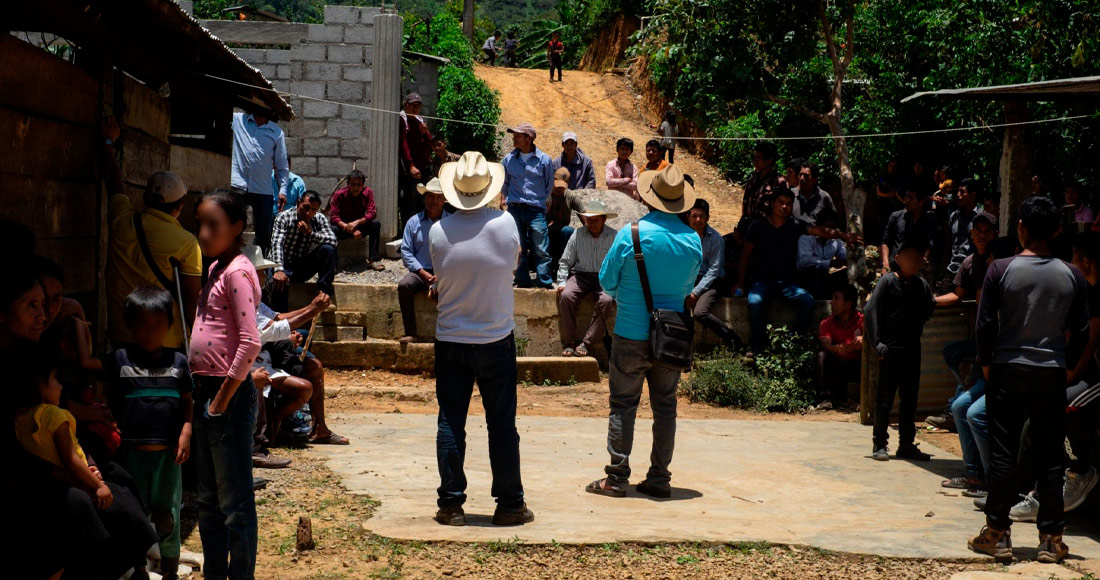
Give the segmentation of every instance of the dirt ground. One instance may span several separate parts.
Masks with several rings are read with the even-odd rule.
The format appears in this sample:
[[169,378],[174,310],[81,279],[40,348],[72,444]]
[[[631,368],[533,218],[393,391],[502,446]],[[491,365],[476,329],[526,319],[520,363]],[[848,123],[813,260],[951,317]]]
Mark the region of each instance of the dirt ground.
[[[577,132],[580,148],[592,158],[596,170],[597,188],[604,188],[604,168],[607,162],[615,157],[615,143],[619,137],[630,137],[635,143],[634,163],[644,164],[644,143],[658,134],[649,124],[659,124],[660,119],[647,119],[642,116],[637,98],[632,92],[625,77],[620,75],[575,71],[567,71],[563,83],[549,83],[546,71],[542,70],[503,68],[478,65],[474,71],[501,95],[502,123],[510,125],[526,121],[532,123],[539,133],[536,144],[554,158],[560,153],[560,135],[566,131]],[[688,153],[677,151],[676,162],[684,172],[693,176],[699,195],[711,203],[711,225],[722,233],[731,232],[740,216],[741,188],[722,177],[717,169]]]
[[[317,452],[304,447],[276,449],[275,454],[293,459],[289,469],[256,471],[269,481],[266,488],[256,493],[261,536],[256,577],[298,580],[369,578],[584,578],[850,578],[879,579],[946,578],[961,570],[997,570],[997,566],[982,563],[900,559],[833,553],[812,548],[751,543],[719,544],[685,543],[667,544],[527,545],[517,540],[471,544],[404,542],[373,535],[370,531],[370,517],[378,503],[369,497],[347,493]],[[434,379],[379,371],[329,370],[327,383],[327,413],[435,413]],[[554,387],[522,385],[519,390],[519,414],[526,415],[606,417],[606,382]],[[858,421],[855,410],[770,415],[712,407],[680,399],[679,416],[686,418],[720,418],[768,421]],[[195,524],[194,496],[185,496],[184,533],[185,550],[202,552]],[[317,548],[300,553],[294,548],[299,515],[311,518]],[[650,416],[649,404],[644,401],[639,415]],[[471,405],[472,414],[481,414],[479,400]],[[954,436],[936,436],[938,446]]]

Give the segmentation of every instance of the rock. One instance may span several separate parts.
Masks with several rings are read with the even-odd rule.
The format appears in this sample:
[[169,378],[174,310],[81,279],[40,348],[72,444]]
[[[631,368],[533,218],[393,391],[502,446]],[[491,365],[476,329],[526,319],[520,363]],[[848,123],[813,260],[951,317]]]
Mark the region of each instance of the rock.
[[296,547],[298,551],[305,551],[315,549],[315,543],[312,534],[312,526],[311,519],[307,516],[300,516],[297,529],[297,536]]
[[[643,204],[634,200],[625,194],[614,190],[600,189],[582,189],[574,191],[580,194],[586,203],[592,199],[600,199],[610,212],[617,213],[617,217],[608,220],[607,225],[619,231],[631,222],[636,221],[649,212]],[[575,213],[572,218],[571,225],[577,229],[584,227]]]

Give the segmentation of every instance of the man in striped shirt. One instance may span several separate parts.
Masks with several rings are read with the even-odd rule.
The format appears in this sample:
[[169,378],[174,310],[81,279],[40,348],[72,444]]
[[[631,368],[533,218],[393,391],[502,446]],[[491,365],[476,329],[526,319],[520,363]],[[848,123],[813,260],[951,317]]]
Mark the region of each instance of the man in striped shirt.
[[[576,233],[569,239],[559,263],[556,292],[559,298],[559,327],[564,356],[587,356],[595,340],[604,336],[606,324],[612,313],[613,298],[602,291],[599,281],[599,270],[617,233],[614,228],[606,226],[606,220],[618,216],[608,212],[601,200],[593,199],[587,203],[584,212],[579,212],[586,226],[584,231]],[[595,293],[597,297],[589,326],[581,342],[577,343],[576,309],[581,300],[590,293]]]

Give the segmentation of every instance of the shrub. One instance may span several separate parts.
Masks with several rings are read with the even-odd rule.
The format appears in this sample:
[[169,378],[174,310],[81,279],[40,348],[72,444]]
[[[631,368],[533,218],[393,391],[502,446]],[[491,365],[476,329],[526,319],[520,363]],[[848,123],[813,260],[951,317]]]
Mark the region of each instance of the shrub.
[[499,96],[470,70],[448,65],[442,71],[439,78],[439,98],[436,115],[445,119],[456,119],[467,122],[453,121],[441,121],[439,127],[453,152],[480,151],[491,159],[498,157],[498,129],[500,114]]

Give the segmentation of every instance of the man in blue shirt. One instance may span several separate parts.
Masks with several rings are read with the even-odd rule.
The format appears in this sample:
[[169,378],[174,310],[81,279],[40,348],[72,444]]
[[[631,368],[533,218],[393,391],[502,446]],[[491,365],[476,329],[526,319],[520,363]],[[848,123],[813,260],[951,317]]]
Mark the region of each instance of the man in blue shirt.
[[[286,206],[289,169],[283,130],[261,113],[248,113],[238,112],[233,114],[232,129],[233,133],[231,186],[233,191],[242,195],[252,209],[256,242],[266,254],[270,248],[274,215],[271,210],[272,203],[276,203],[279,212]],[[273,168],[275,173],[274,184],[271,176]]]
[[502,204],[515,220],[520,234],[521,244],[520,260],[515,275],[515,286],[522,288],[531,287],[530,260],[535,261],[538,278],[535,285],[542,288],[552,288],[551,265],[552,260],[549,250],[549,240],[546,216],[548,201],[554,186],[554,164],[551,158],[535,146],[536,130],[530,123],[522,123],[507,131],[513,135],[514,150],[505,156],[502,162],[506,172],[502,195]]
[[573,132],[565,132],[562,137],[562,153],[554,161],[554,169],[566,168],[569,172],[569,177],[567,184],[568,190],[593,189],[597,186],[592,159],[578,148],[577,135]]
[[715,229],[709,226],[709,203],[703,199],[697,199],[688,214],[688,224],[700,237],[703,250],[703,261],[693,288],[687,298],[686,306],[692,310],[693,318],[701,323],[728,344],[741,341],[736,333],[721,319],[711,312],[719,297],[718,289],[725,275],[725,240]]
[[[610,404],[608,444],[611,460],[605,468],[606,477],[588,484],[586,492],[613,497],[624,497],[630,474],[629,455],[633,441],[635,419],[644,381],[648,381],[653,418],[653,443],[650,468],[644,481],[637,486],[638,492],[665,499],[671,495],[669,467],[674,449],[677,386],[682,372],[655,359],[649,347],[650,320],[634,255],[631,227],[624,227],[616,236],[600,269],[599,278],[602,289],[614,298],[618,306],[613,347],[610,356]],[[700,236],[675,215],[692,208],[696,193],[675,164],[658,171],[645,172],[639,178],[639,195],[651,211],[638,222],[640,243],[645,262],[654,308],[682,310],[702,265],[703,254]]]
[[401,247],[402,262],[409,271],[398,283],[398,296],[404,327],[404,336],[399,340],[404,343],[416,342],[417,330],[414,305],[416,294],[427,291],[436,281],[433,269],[429,245],[429,233],[433,224],[451,214],[444,211],[445,198],[438,178],[432,178],[427,185],[419,184],[417,190],[423,196],[424,210],[412,216],[405,224]]
[[[307,190],[304,180],[298,175],[290,170],[292,167],[291,158],[288,157],[288,178],[286,192],[286,199],[283,207],[293,207],[297,206],[299,200]],[[272,191],[278,191],[278,175],[273,170],[272,175]],[[277,215],[281,211],[277,202],[273,198],[272,209],[273,215]]]

